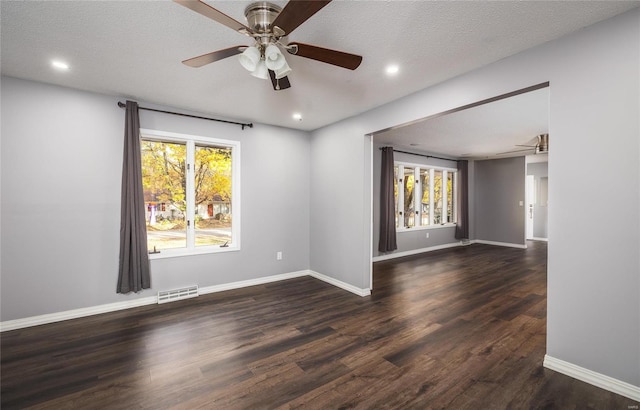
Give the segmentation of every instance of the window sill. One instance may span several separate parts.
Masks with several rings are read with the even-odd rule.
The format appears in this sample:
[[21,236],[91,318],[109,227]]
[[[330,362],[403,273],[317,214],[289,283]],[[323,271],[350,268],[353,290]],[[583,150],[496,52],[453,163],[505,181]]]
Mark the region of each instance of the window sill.
[[456,227],[457,223],[445,223],[447,224],[442,224],[425,226],[421,226],[410,228],[397,228],[396,231],[398,233],[404,233],[416,231],[430,230],[435,229],[449,228]]
[[224,253],[237,251],[241,250],[239,246],[231,245],[223,248],[218,246],[210,247],[212,246],[203,247],[196,249],[178,249],[164,250],[157,253],[149,253],[149,260],[165,259],[167,258],[182,257],[199,255],[212,254]]

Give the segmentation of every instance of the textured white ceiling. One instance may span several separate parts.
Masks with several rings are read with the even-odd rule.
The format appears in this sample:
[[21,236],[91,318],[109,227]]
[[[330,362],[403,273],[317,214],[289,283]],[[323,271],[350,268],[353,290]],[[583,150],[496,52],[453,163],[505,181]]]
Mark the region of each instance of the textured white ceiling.
[[[196,69],[179,63],[184,59],[236,45],[250,45],[250,39],[171,1],[1,1],[1,68],[4,75],[56,84],[185,109],[219,117],[311,130],[357,114],[531,47],[559,37],[638,6],[638,1],[469,2],[407,1],[333,1],[290,35],[288,39],[363,55],[363,63],[355,72],[299,57],[286,55],[293,72],[289,77],[293,88],[278,92],[273,91],[269,82],[251,77],[233,57]],[[250,1],[209,1],[208,3],[244,23],[243,11]],[[72,66],[70,72],[62,73],[49,68],[53,57],[65,60]],[[400,71],[395,78],[385,77],[384,68],[390,62],[400,64]],[[290,117],[294,111],[303,113],[303,122],[295,121]],[[287,2],[273,1],[281,6]]]
[[[383,132],[374,135],[374,142],[412,150],[417,150],[459,158],[463,157],[482,159],[532,154],[533,150],[516,152],[509,152],[527,149],[516,145],[535,145],[537,135],[548,133],[549,111],[549,88],[544,88],[483,105],[415,123]],[[549,146],[553,146],[552,136]]]

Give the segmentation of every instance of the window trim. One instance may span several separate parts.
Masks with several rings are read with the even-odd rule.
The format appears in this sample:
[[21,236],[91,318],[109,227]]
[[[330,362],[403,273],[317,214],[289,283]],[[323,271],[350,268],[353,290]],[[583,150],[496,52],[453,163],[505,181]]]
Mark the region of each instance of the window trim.
[[[458,169],[456,168],[399,161],[394,161],[394,167],[402,167],[403,169],[398,168],[398,175],[404,179],[404,168],[414,168],[414,181],[419,179],[419,169],[424,169],[429,171],[429,211],[429,225],[414,225],[413,227],[397,226],[395,232],[402,233],[422,230],[439,229],[457,226],[457,222],[448,222],[438,224],[434,224],[434,185],[430,182],[434,181],[434,175],[436,170],[443,171],[443,181],[445,181],[446,174],[453,173],[453,205],[453,219],[457,221],[457,190],[455,189],[458,176]],[[398,209],[404,209],[404,194],[398,196]],[[421,220],[422,214],[422,206],[416,206],[419,212],[415,217],[415,221]],[[422,196],[422,185],[420,181],[419,191],[421,195],[414,195],[414,201],[418,201]],[[443,204],[443,217],[446,218],[446,212],[448,205],[446,200]],[[404,216],[397,218],[403,222]],[[443,195],[446,195],[446,189],[444,189]],[[402,186],[398,180],[398,187]],[[414,184],[414,193],[416,188]],[[400,187],[397,191],[400,192]]]
[[[194,159],[195,149],[196,144],[215,146],[230,147],[232,154],[232,170],[231,174],[232,182],[232,241],[227,247],[215,246],[195,246],[195,221],[192,220],[186,231],[187,248],[164,249],[159,253],[148,254],[150,260],[196,255],[224,253],[241,250],[241,188],[240,163],[241,145],[240,141],[201,136],[140,128],[140,139],[162,142],[171,142],[186,143],[187,160]],[[194,175],[194,167],[192,163],[187,172],[186,188],[189,193],[193,192]],[[195,212],[195,207],[193,193],[187,196],[187,214],[193,219]]]

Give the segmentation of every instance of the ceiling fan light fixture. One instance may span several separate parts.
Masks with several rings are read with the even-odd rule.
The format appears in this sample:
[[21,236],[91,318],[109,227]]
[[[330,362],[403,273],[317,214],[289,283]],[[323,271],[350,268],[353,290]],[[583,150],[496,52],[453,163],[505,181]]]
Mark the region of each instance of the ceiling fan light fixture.
[[251,75],[258,78],[266,80],[269,79],[268,69],[266,65],[264,60],[260,60],[257,65],[254,71],[251,72]]
[[285,59],[283,55],[279,49],[275,44],[271,44],[266,47],[265,52],[265,61],[268,69],[275,71],[280,69],[287,64]]
[[244,52],[239,55],[238,59],[241,65],[247,70],[253,73],[257,68],[261,60],[261,54],[259,49],[252,46],[246,48]]
[[287,76],[292,70],[285,61],[284,65],[279,69],[275,70],[274,69],[276,79],[281,79]]

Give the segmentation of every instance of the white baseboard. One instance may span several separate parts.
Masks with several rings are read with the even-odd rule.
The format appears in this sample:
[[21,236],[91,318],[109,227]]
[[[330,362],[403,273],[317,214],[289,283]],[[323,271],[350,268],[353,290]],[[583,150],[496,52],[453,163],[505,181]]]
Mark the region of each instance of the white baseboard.
[[471,241],[473,243],[491,245],[497,246],[510,247],[522,249],[526,249],[528,245],[524,244],[519,244],[500,242],[476,239]]
[[253,279],[217,285],[202,287],[199,288],[199,294],[207,294],[242,288],[253,286],[295,278],[311,275],[309,270],[305,270],[293,272],[269,276]]
[[527,240],[539,241],[548,242],[548,238],[533,237],[531,238],[527,238]]
[[466,245],[461,242],[452,242],[454,243],[449,243],[430,247],[392,253],[383,255],[376,256],[372,258],[372,262],[376,262],[398,258],[428,252],[444,249],[462,246]]
[[368,296],[371,294],[371,290],[367,288],[358,288],[345,282],[341,281],[320,273],[310,270],[309,275],[315,278],[340,288],[348,291],[362,297]]
[[611,392],[618,394],[636,401],[640,401],[640,387],[619,380],[587,369],[568,362],[545,355],[543,365],[544,367],[558,372]]
[[70,310],[18,319],[0,322],[0,332],[14,330],[34,326],[62,321],[72,319],[133,308],[157,303],[157,296],[151,296],[128,301],[118,302]]
[[[0,332],[13,330],[78,318],[132,308],[153,304],[157,304],[157,295],[121,302],[112,303],[77,309],[0,322]],[[346,290],[360,296],[365,296],[370,295],[370,289],[361,289],[330,277],[310,270],[299,271],[218,285],[208,286],[199,288],[199,294],[206,294],[247,287],[284,280],[306,276],[310,276]]]
[[454,242],[430,247],[398,252],[376,256],[372,258],[372,262],[376,262],[414,255],[422,253],[451,248],[462,246],[466,246],[477,243],[478,244],[484,244],[497,246],[510,247],[522,249],[526,249],[527,248],[526,244],[517,244],[501,242],[481,240],[476,239],[465,242]]

